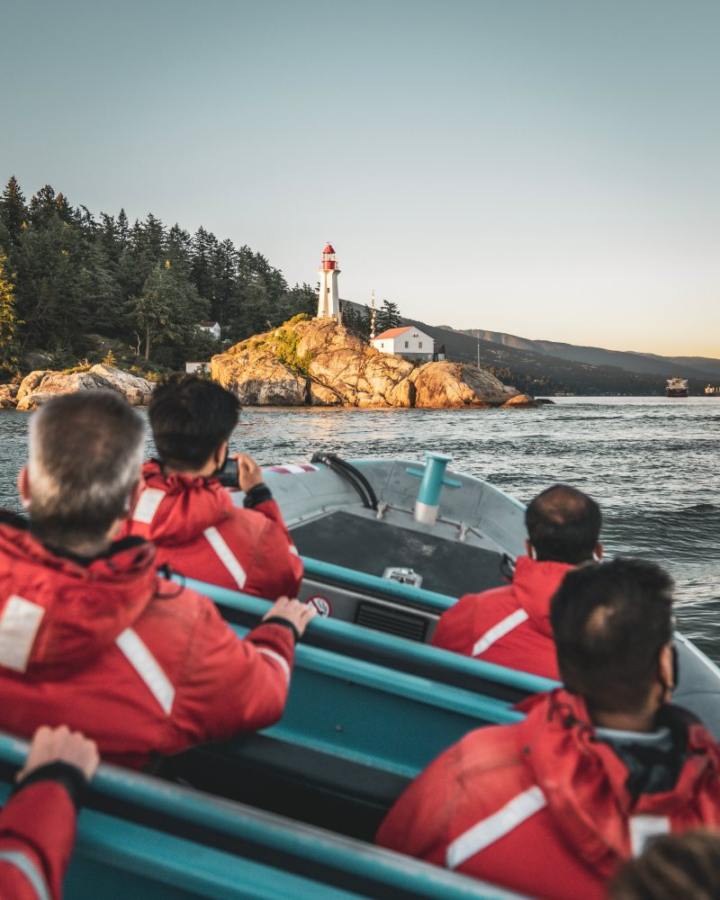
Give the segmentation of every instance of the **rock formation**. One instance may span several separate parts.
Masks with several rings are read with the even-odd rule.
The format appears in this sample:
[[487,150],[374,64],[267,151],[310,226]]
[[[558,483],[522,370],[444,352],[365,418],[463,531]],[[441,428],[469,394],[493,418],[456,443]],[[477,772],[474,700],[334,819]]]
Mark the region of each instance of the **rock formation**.
[[[125,396],[129,403],[134,406],[148,404],[153,390],[153,384],[145,379],[104,364],[93,365],[87,372],[66,373],[42,370],[32,372],[24,378],[18,389],[12,405],[19,410],[32,410],[54,396],[60,394],[74,393],[82,390],[97,389],[113,390]],[[0,391],[0,404],[5,408],[4,395]]]
[[464,407],[484,408],[501,405],[518,394],[518,390],[506,386],[493,376],[475,366],[448,362],[427,363],[419,367],[399,356],[384,354],[368,346],[331,320],[297,317],[276,330],[245,340],[212,359],[211,372],[213,378],[234,391],[243,405],[308,405],[327,406],[339,405],[366,408],[411,407],[435,408]]

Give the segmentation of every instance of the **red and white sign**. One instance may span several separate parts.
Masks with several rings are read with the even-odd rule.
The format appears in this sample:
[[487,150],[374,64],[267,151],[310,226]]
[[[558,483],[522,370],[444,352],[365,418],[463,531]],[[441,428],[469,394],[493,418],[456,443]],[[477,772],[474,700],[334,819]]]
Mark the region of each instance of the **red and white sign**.
[[317,595],[313,595],[306,601],[308,605],[313,606],[316,610],[318,615],[322,617],[330,617],[332,613],[331,603],[324,597]]

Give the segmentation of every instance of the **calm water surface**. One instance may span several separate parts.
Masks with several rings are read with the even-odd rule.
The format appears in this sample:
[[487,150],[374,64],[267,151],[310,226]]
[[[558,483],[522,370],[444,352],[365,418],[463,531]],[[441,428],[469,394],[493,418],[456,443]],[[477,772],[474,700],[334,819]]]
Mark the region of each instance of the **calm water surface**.
[[[654,560],[666,566],[677,580],[678,614],[683,630],[720,663],[720,398],[558,398],[555,405],[533,410],[387,410],[247,409],[232,442],[234,449],[252,454],[261,463],[305,461],[318,449],[332,450],[347,458],[373,456],[422,459],[426,450],[448,452],[454,457],[453,468],[486,479],[525,502],[553,482],[566,481],[593,495],[602,506],[605,519],[603,538],[607,551]],[[5,463],[0,481],[0,504],[18,510],[15,480],[27,448],[28,414],[0,411],[0,452]]]

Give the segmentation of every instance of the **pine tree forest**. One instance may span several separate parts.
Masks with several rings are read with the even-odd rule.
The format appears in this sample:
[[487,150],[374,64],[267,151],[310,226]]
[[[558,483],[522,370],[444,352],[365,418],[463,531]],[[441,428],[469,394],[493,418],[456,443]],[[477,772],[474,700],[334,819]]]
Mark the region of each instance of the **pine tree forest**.
[[[102,213],[98,217],[83,206],[74,207],[65,196],[47,185],[27,202],[15,177],[10,178],[0,198],[0,377],[7,378],[32,368],[59,368],[111,355],[120,365],[158,372],[183,369],[185,361],[207,359],[227,342],[232,343],[277,326],[298,313],[315,314],[317,302],[316,290],[308,284],[289,287],[281,271],[271,266],[267,259],[247,246],[236,247],[230,240],[221,240],[201,227],[193,235],[176,225],[168,227],[152,214],[131,224],[122,208],[116,216]],[[222,331],[222,344],[198,327],[202,321],[218,321]]]

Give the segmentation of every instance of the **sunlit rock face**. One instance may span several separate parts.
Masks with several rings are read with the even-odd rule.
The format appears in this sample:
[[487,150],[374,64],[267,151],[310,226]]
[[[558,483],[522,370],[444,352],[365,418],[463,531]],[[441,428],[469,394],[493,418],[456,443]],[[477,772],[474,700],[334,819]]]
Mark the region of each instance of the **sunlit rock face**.
[[154,387],[150,381],[104,364],[97,364],[85,372],[67,373],[51,371],[34,371],[24,378],[20,385],[15,398],[18,410],[32,410],[55,395],[74,393],[85,390],[111,390],[121,394],[134,406],[146,405],[149,401]]
[[437,408],[469,407],[482,408],[501,405],[519,393],[488,373],[474,366],[448,362],[427,363],[418,367],[403,357],[382,353],[368,346],[332,320],[297,318],[274,330],[248,339],[211,359],[211,374],[214,379],[234,391],[243,405],[282,405],[347,406],[363,408],[412,407]]

